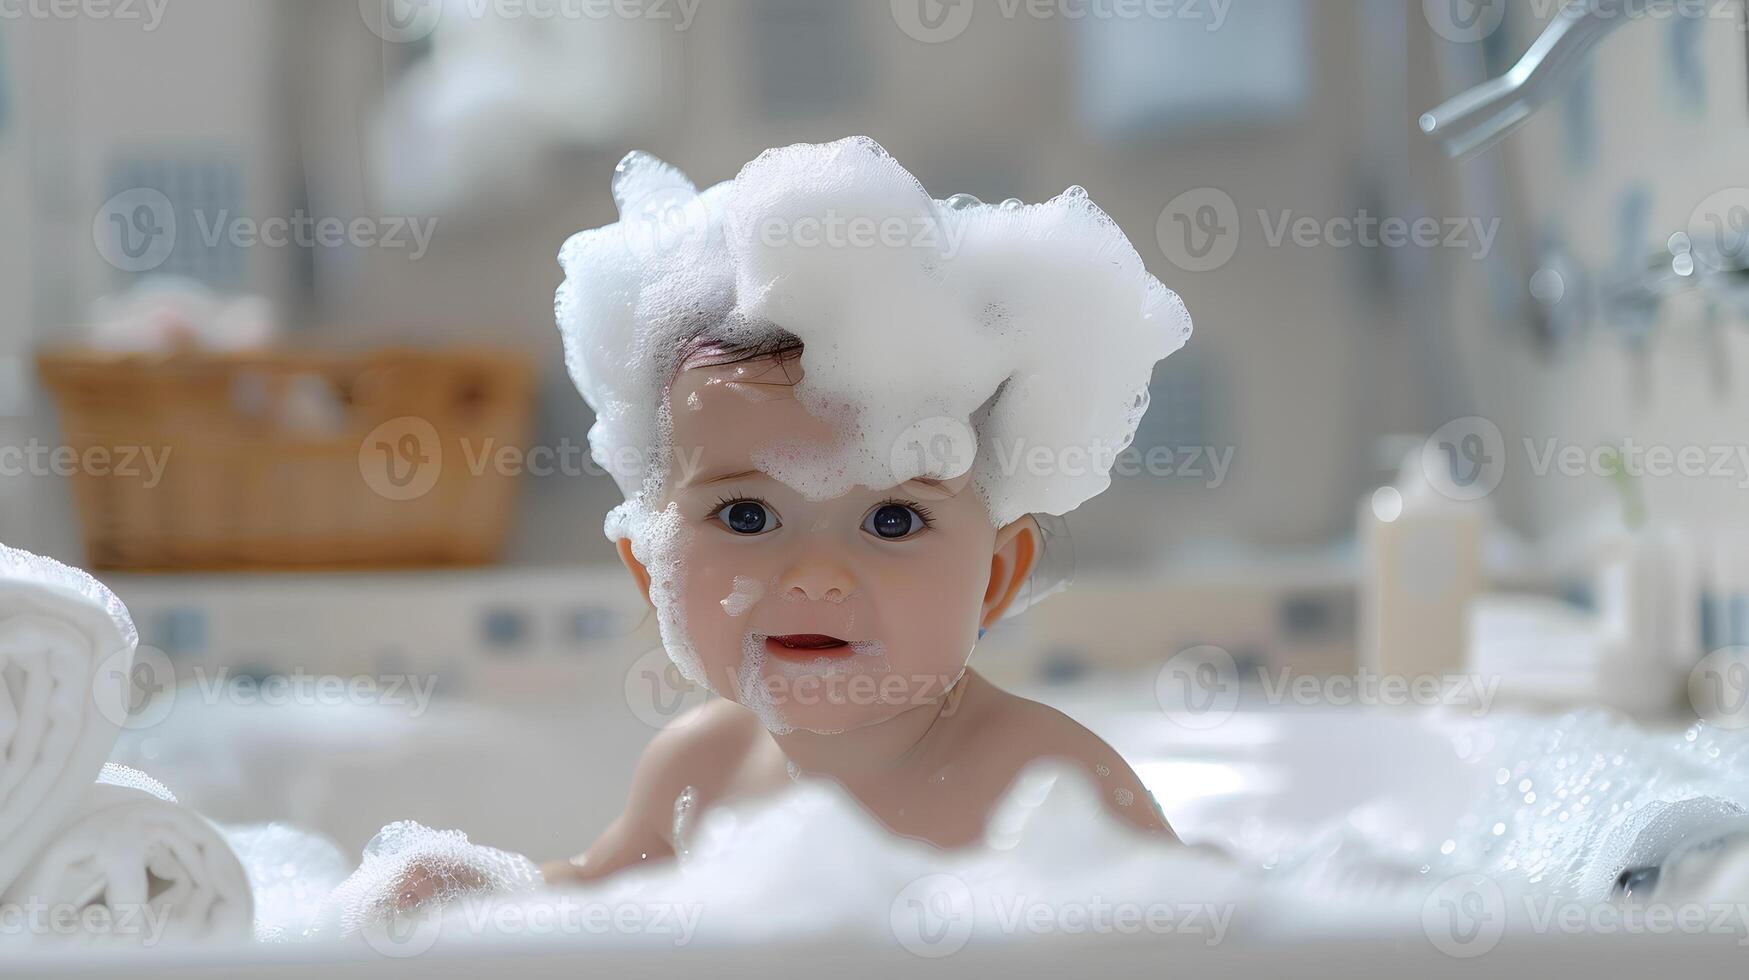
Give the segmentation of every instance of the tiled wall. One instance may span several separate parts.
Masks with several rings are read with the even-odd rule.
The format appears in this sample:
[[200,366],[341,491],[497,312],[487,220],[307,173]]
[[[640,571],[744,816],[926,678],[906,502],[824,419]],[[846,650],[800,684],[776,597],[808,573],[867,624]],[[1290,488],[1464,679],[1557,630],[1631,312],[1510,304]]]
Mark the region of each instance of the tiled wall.
[[[1674,232],[1703,225],[1721,203],[1749,206],[1749,88],[1745,81],[1745,36],[1741,5],[1709,3],[1704,16],[1628,22],[1600,43],[1573,90],[1545,107],[1505,143],[1469,164],[1467,191],[1486,186],[1488,173],[1503,174],[1517,210],[1506,231],[1533,248],[1538,241],[1562,241],[1594,283],[1625,287]],[[1551,344],[1537,337],[1527,322],[1495,316],[1489,300],[1502,287],[1523,291],[1528,266],[1460,269],[1452,312],[1462,327],[1461,368],[1475,381],[1475,399],[1502,427],[1511,458],[1500,500],[1530,530],[1550,531],[1608,507],[1618,498],[1608,478],[1536,475],[1523,440],[1587,447],[1632,441],[1639,446],[1699,447],[1711,457],[1749,445],[1749,317],[1726,309],[1709,319],[1702,296],[1682,295],[1668,300],[1649,324],[1629,316],[1594,316],[1577,335]],[[1733,458],[1727,475],[1716,478],[1648,478],[1638,481],[1652,519],[1711,528],[1748,519],[1745,461]],[[1512,55],[1524,49],[1540,25],[1524,15],[1528,5],[1507,21]]]

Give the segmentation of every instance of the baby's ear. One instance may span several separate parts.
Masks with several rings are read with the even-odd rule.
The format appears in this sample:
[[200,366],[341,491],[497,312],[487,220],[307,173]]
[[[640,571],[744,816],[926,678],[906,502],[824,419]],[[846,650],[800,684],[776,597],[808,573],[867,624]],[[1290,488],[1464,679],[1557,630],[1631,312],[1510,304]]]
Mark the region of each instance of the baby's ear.
[[631,541],[625,537],[617,541],[617,551],[622,562],[633,577],[648,604],[649,598],[651,579],[647,569],[635,556],[632,549]]
[[989,580],[983,602],[980,626],[987,629],[998,620],[1024,587],[1037,563],[1041,539],[1037,523],[1027,514],[997,530],[995,539]]

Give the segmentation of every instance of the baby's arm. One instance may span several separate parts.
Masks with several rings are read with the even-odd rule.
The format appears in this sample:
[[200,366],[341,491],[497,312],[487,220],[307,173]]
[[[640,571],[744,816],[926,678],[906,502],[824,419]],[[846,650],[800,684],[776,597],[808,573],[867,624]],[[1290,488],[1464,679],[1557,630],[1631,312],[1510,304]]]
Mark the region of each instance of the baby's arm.
[[1176,835],[1164,818],[1152,796],[1126,761],[1104,741],[1078,724],[1064,717],[1064,721],[1072,730],[1066,739],[1069,757],[1090,774],[1099,785],[1106,811],[1132,827],[1148,833],[1161,835],[1176,842]]
[[[673,857],[673,847],[668,838],[674,800],[686,783],[680,766],[686,741],[684,730],[696,711],[677,720],[657,735],[640,758],[626,807],[585,852],[576,857],[548,862],[539,867],[547,885],[561,885],[602,877],[644,861]],[[410,911],[438,897],[485,886],[482,877],[468,867],[422,860],[410,864],[393,883],[397,909]]]
[[549,885],[600,878],[647,861],[673,858],[675,851],[672,835],[675,801],[686,787],[693,786],[701,800],[716,799],[746,753],[745,712],[731,702],[713,699],[672,722],[651,741],[638,761],[626,808],[580,856],[546,863],[541,868]]

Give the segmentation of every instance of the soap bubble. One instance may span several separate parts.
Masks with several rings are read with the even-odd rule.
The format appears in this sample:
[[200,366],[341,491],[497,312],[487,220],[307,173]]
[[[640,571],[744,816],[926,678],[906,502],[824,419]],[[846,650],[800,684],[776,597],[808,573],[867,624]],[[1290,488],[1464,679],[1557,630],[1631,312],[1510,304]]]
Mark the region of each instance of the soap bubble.
[[1371,498],[1371,508],[1376,518],[1383,523],[1393,523],[1400,517],[1403,511],[1404,502],[1400,491],[1391,485],[1377,488]]

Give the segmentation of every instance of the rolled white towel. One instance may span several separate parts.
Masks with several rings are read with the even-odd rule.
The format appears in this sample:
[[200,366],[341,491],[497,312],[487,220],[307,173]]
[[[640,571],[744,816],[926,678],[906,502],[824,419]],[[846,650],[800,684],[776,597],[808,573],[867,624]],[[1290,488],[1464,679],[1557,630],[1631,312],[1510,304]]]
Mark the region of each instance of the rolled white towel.
[[77,807],[76,815],[0,898],[8,912],[7,929],[45,938],[154,945],[161,941],[246,940],[252,936],[253,904],[249,881],[240,861],[217,827],[177,801],[161,783],[129,767],[108,764]]
[[6,887],[49,839],[65,827],[89,791],[127,718],[131,666],[138,635],[124,605],[106,588],[86,573],[46,558],[0,544],[0,891]]

